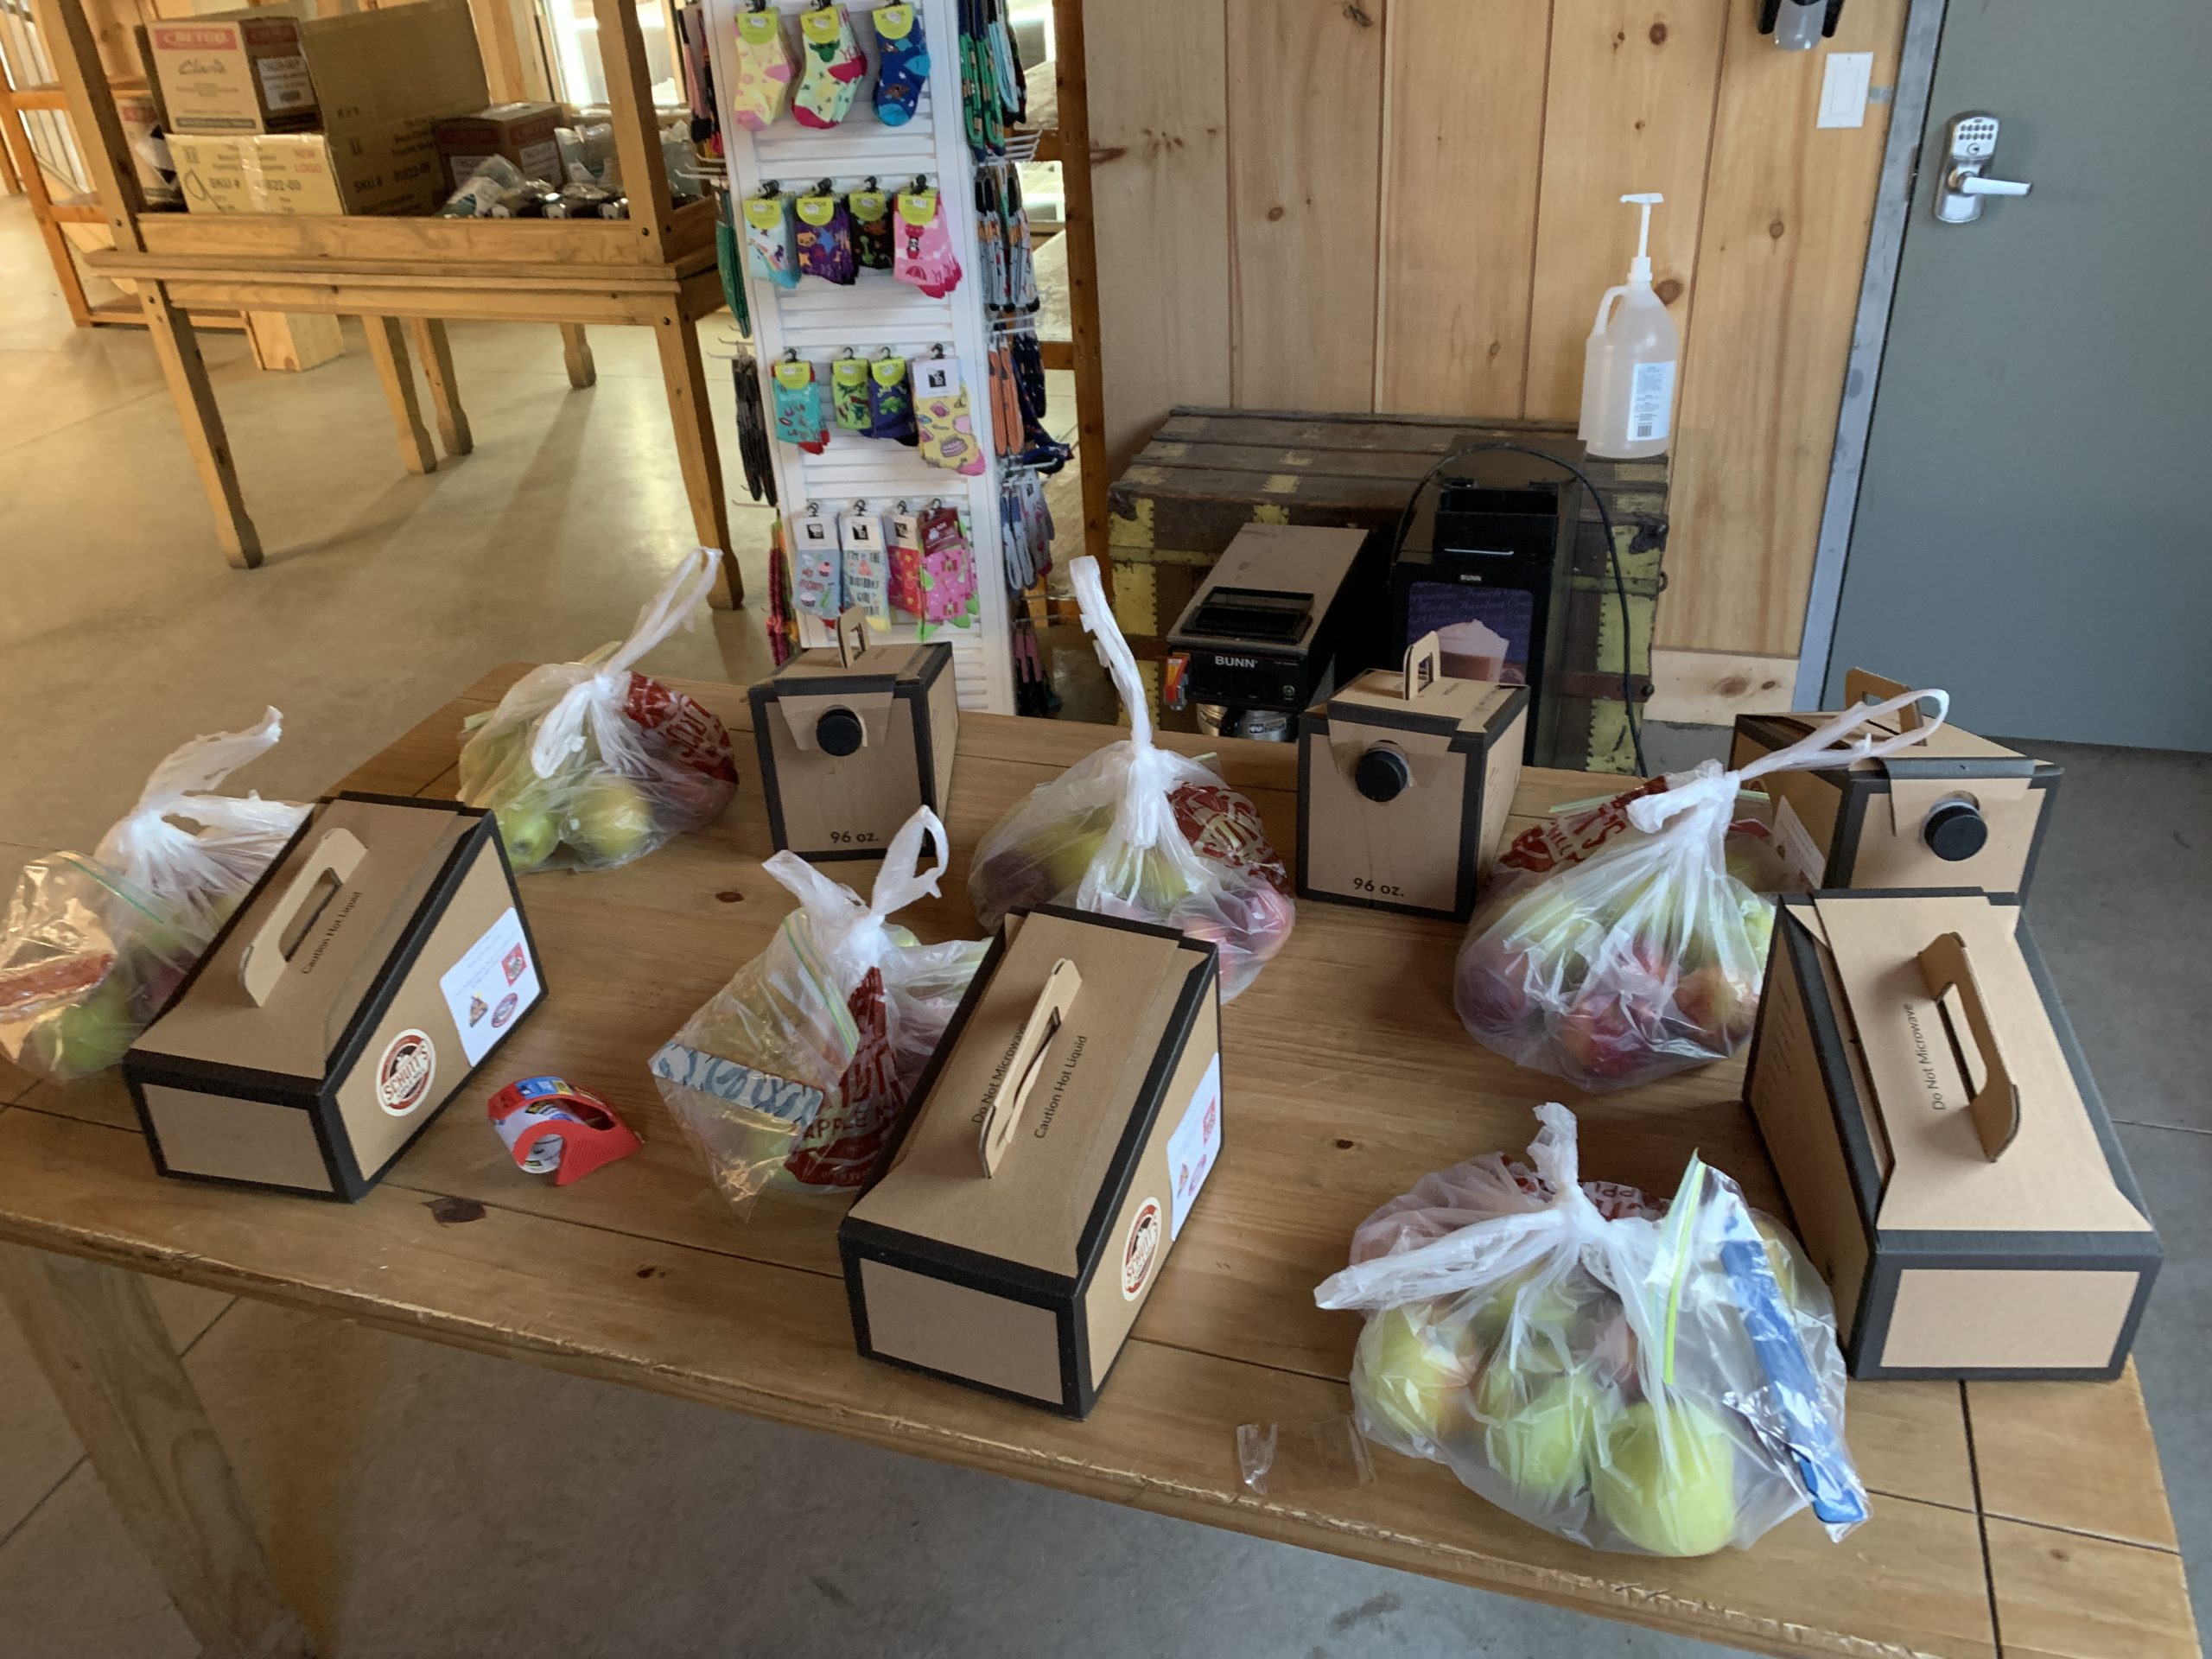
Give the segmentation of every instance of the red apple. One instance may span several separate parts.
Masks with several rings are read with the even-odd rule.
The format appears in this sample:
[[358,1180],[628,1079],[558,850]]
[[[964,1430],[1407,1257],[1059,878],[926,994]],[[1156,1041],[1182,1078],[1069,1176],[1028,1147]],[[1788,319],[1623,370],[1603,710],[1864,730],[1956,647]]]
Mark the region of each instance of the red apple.
[[1739,1044],[1748,1039],[1756,1017],[1757,991],[1730,978],[1718,963],[1712,963],[1685,975],[1675,989],[1674,1002],[1679,1020],[1694,1032],[1700,1041],[1708,1044],[1722,1054],[1732,1053]]
[[1624,1001],[1617,995],[1596,993],[1581,995],[1554,1024],[1554,1037],[1568,1079],[1588,1090],[1621,1087],[1631,1080],[1654,1058],[1650,1043],[1633,1020]]

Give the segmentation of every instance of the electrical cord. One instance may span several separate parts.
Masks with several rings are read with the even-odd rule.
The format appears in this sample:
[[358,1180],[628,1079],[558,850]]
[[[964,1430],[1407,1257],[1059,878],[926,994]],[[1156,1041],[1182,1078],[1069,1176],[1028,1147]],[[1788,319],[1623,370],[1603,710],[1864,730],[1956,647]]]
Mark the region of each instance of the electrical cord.
[[[1514,453],[1549,463],[1572,475],[1588,493],[1597,508],[1606,542],[1609,566],[1614,582],[1623,626],[1621,683],[1624,705],[1637,776],[1648,776],[1630,661],[1631,632],[1627,594],[1613,523],[1605,497],[1581,467],[1551,453],[1510,442],[1496,441],[1466,447],[1446,455],[1421,477],[1401,514],[1393,539],[1389,563],[1395,568],[1423,493],[1446,467],[1470,456],[1489,453]],[[1569,549],[1568,565],[1571,576],[1573,549]]]

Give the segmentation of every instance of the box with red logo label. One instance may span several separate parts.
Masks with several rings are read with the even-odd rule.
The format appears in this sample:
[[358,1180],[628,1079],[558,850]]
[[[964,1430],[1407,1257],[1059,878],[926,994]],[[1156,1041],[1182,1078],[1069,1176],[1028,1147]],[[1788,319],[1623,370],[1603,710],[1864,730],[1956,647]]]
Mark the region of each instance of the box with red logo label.
[[1224,1147],[1217,947],[1166,927],[1049,906],[1008,917],[912,1095],[900,1125],[840,1228],[839,1244],[860,1352],[1079,1418],[1087,1416],[1164,1269]]
[[124,1074],[161,1173],[350,1200],[360,1198],[545,995],[542,965],[489,812],[451,802],[345,793],[321,802],[126,1057]]

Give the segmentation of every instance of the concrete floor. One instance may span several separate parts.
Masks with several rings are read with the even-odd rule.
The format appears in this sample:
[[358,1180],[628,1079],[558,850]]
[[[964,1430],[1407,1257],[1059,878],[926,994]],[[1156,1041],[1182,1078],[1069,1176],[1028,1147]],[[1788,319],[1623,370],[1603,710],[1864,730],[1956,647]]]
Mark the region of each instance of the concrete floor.
[[[1720,1650],[611,1388],[169,1285],[157,1297],[255,1508],[278,1576],[327,1656],[724,1654],[1376,1656],[1691,1655]],[[616,633],[690,537],[650,341],[598,330],[599,386],[571,392],[552,328],[458,325],[453,338],[478,451],[427,479],[403,474],[373,372],[359,351],[302,377],[257,373],[234,335],[207,349],[269,563],[251,575],[226,569],[145,338],[70,329],[20,200],[0,200],[0,868],[56,846],[88,843],[130,800],[147,766],[182,737],[284,709],[289,738],[246,779],[270,794],[310,794],[501,659],[571,656]],[[2212,1046],[2194,942],[2212,936],[2212,760],[2044,746],[2069,772],[2035,896],[2034,922],[2162,1228],[2170,1257],[2137,1349],[2204,1625],[2212,1624],[2212,1378],[2201,1363],[2211,1324]],[[48,1659],[183,1659],[194,1647],[127,1537],[11,1326],[0,1322],[0,1654]],[[668,643],[654,664],[671,674],[750,679],[766,664],[756,616],[717,613]],[[748,508],[733,531],[757,592],[766,517]]]

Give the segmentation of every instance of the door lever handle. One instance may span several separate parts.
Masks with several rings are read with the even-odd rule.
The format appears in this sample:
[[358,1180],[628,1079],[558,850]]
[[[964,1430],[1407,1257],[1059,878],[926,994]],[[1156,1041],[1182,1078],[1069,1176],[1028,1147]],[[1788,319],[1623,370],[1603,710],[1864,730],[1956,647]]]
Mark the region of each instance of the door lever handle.
[[2029,194],[2032,188],[2031,183],[1986,177],[1961,168],[1952,173],[1948,186],[1952,190],[1968,196],[1992,196],[2020,197]]

